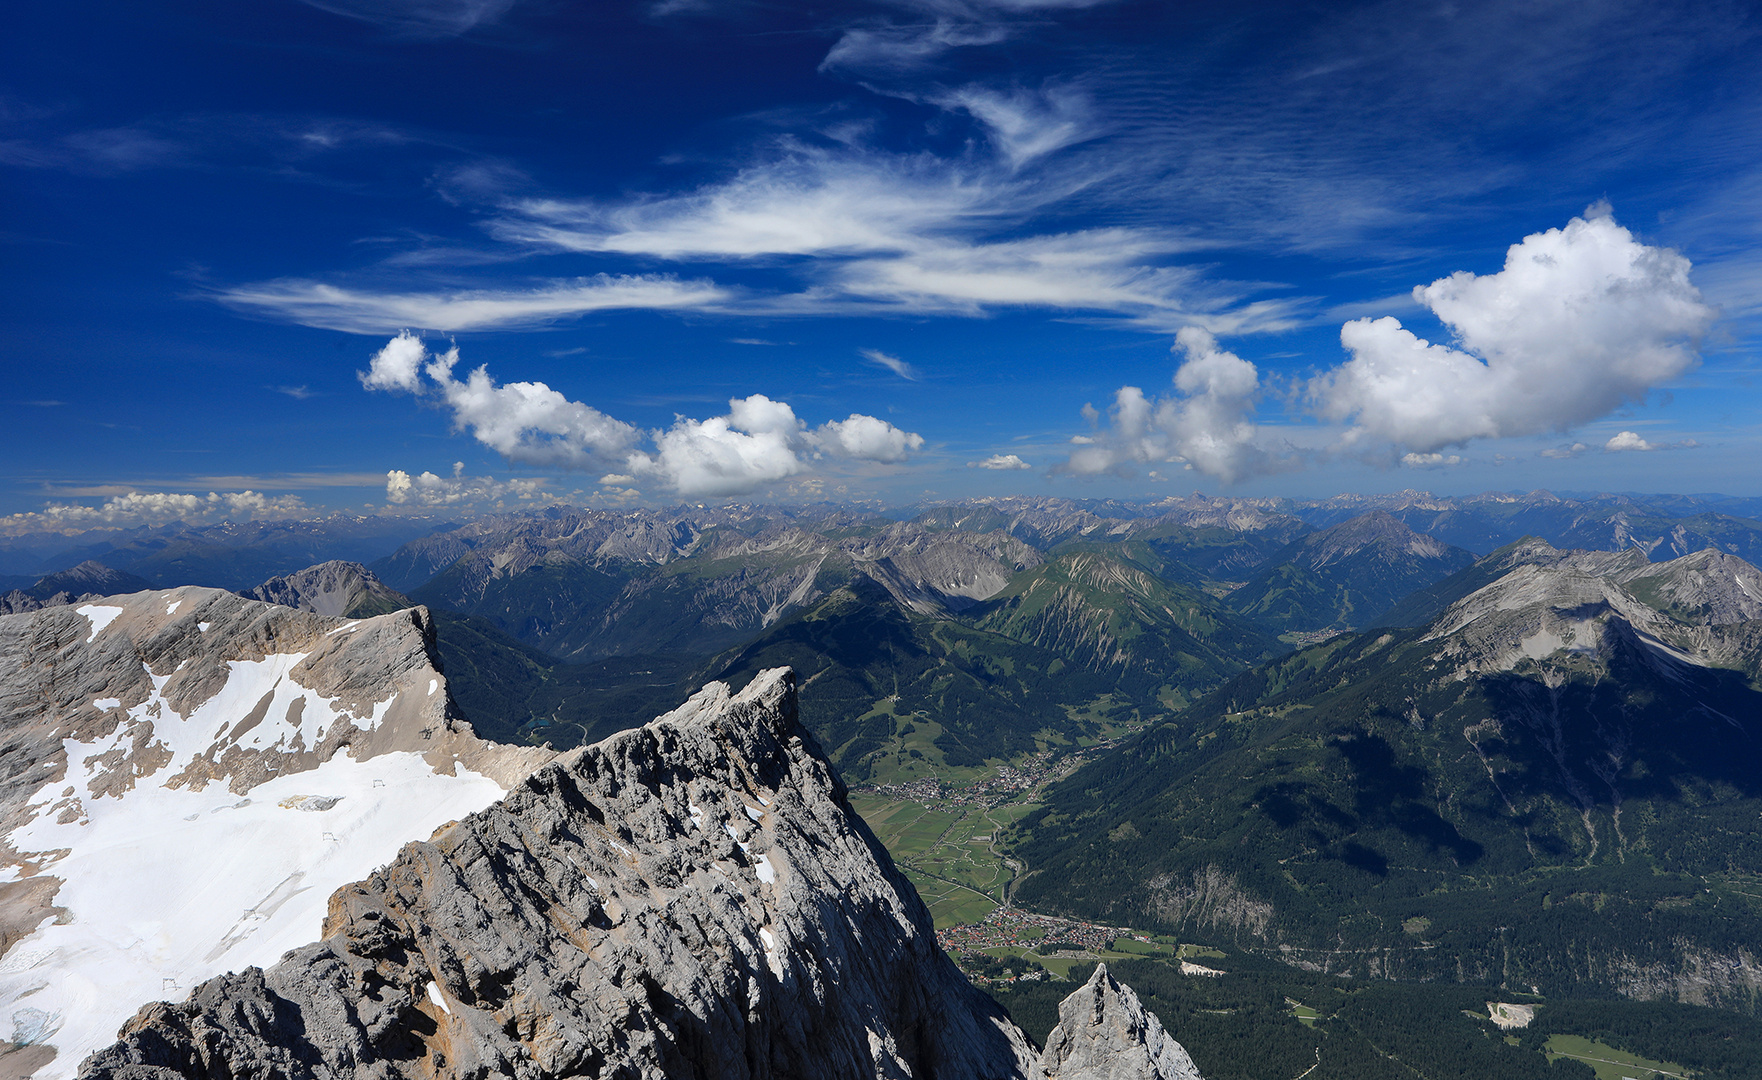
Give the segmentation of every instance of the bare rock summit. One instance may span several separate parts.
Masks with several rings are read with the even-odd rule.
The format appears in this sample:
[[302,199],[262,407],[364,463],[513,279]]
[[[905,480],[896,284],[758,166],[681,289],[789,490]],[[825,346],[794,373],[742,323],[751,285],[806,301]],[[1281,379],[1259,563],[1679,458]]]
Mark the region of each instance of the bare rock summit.
[[1133,991],[1110,976],[1105,964],[1098,964],[1087,983],[1060,1003],[1059,1024],[1050,1032],[1040,1063],[1047,1076],[1059,1080],[1200,1080],[1200,1074],[1184,1048],[1168,1034],[1156,1017],[1145,1009]]
[[0,616],[0,1019],[12,1021],[0,1046],[0,1077],[64,1080],[144,1003],[228,971],[271,962],[320,933],[331,892],[389,862],[405,842],[493,803],[554,752],[485,742],[457,715],[433,652],[433,625],[426,609],[414,608],[362,620],[341,620],[250,600],[216,588],[145,591]]
[[361,617],[387,613],[411,606],[409,600],[385,585],[370,570],[358,563],[336,560],[315,565],[288,575],[272,578],[244,595],[250,598],[328,616]]
[[996,1003],[972,986],[938,947],[928,910],[845,799],[845,790],[797,719],[793,673],[774,668],[737,693],[714,682],[673,712],[538,770],[499,802],[404,848],[392,864],[333,894],[322,940],[290,952],[280,964],[210,979],[182,1002],[150,1004],[124,1027],[120,1041],[85,1061],[85,1080],[151,1080],[170,1077],[359,1078],[545,1077],[886,1078],[1196,1078],[1183,1052],[1129,992],[1102,972],[1065,1005],[1049,1065]]

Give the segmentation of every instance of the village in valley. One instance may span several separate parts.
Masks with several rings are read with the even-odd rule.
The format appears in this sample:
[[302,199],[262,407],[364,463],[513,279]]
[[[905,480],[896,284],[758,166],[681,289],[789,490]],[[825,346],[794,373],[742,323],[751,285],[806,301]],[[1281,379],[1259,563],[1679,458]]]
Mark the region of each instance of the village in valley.
[[1049,784],[1073,773],[1096,748],[1074,751],[1042,750],[988,770],[949,770],[970,775],[907,777],[853,788],[849,797],[929,905],[941,947],[981,986],[1066,978],[1072,966],[1104,960],[1156,957],[1177,962],[1184,974],[1213,977],[1224,972],[1187,958],[1220,959],[1225,954],[1138,930],[1025,911],[1012,905],[1009,890],[1023,868],[1000,848],[1001,832],[1035,808],[1037,794]]

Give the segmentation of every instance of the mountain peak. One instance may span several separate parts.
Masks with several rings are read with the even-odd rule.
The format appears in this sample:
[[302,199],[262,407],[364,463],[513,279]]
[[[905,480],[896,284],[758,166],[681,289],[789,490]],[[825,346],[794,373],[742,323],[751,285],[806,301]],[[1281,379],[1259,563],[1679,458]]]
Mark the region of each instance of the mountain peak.
[[153,587],[142,578],[108,566],[95,560],[87,560],[71,568],[47,575],[36,582],[29,591],[40,597],[63,591],[77,595],[117,595],[147,590]]
[[1378,509],[1357,516],[1298,540],[1294,545],[1298,553],[1292,560],[1313,569],[1318,569],[1370,550],[1377,554],[1425,559],[1446,559],[1457,549],[1435,538],[1415,531],[1386,510]]
[[1058,1024],[1049,1035],[1040,1061],[1049,1075],[1064,1080],[1112,1080],[1116,1077],[1131,1077],[1146,1080],[1200,1080],[1198,1070],[1184,1048],[1166,1033],[1157,1017],[1144,1008],[1134,991],[1111,977],[1105,964],[1098,964],[1087,983],[1060,1003]]
[[0,779],[0,871],[12,882],[0,895],[0,1015],[36,1015],[35,1053],[59,1051],[34,1074],[41,1080],[71,1077],[85,1053],[109,1042],[136,1005],[169,984],[186,986],[222,971],[271,961],[319,930],[330,891],[391,858],[403,842],[493,801],[554,753],[547,749],[487,744],[458,719],[435,661],[429,613],[421,607],[352,622],[250,600],[222,590],[190,586],[69,604],[0,618],[0,730],[6,734],[6,769]]
[[241,1075],[265,1062],[282,1063],[293,1077],[457,1077],[495,1074],[881,1078],[923,1076],[1077,1080],[1120,1075],[1197,1080],[1188,1057],[1128,990],[1102,972],[1061,1008],[1060,1054],[1043,1058],[1002,1010],[968,982],[938,945],[928,911],[854,810],[798,720],[793,672],[765,670],[740,691],[712,682],[678,709],[537,771],[504,800],[407,846],[389,866],[334,894],[322,941],[294,950],[274,967],[213,978],[181,1004],[150,1004],[123,1028],[121,1041],[86,1061],[83,1079],[185,1075],[194,1061],[209,1075]]
[[375,574],[359,563],[333,559],[290,574],[272,578],[243,595],[254,599],[332,617],[358,617],[388,613],[412,605],[406,598],[383,584]]
[[93,560],[87,560],[73,567],[47,575],[39,579],[27,590],[16,590],[0,598],[0,614],[14,614],[70,604],[93,598],[134,593],[153,589],[152,585],[140,577],[118,570]]

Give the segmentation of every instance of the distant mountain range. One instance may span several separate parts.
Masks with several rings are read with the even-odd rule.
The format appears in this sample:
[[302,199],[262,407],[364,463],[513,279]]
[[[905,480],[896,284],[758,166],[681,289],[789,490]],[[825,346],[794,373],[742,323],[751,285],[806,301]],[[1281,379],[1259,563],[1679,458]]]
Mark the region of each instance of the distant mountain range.
[[[1382,495],[1344,495],[1323,499],[1209,497],[1197,495],[1142,502],[1036,497],[983,498],[890,511],[879,516],[887,521],[912,520],[928,529],[977,533],[1002,531],[1041,551],[1078,538],[1105,539],[1162,525],[1250,534],[1283,530],[1283,543],[1296,538],[1289,530],[1324,529],[1373,510],[1384,510],[1412,529],[1480,555],[1531,534],[1562,547],[1605,549],[1639,546],[1660,560],[1711,546],[1754,561],[1762,557],[1762,499],[1712,495],[1497,493],[1455,497],[1409,491]],[[92,559],[163,587],[196,584],[240,590],[326,560],[373,563],[403,545],[411,545],[374,569],[395,589],[411,592],[482,544],[523,528],[543,530],[545,521],[568,517],[640,526],[601,556],[630,559],[655,558],[691,542],[678,537],[713,529],[749,530],[755,522],[793,522],[818,531],[841,519],[870,520],[878,515],[872,508],[826,503],[801,506],[678,507],[638,511],[585,511],[562,508],[461,520],[431,515],[332,516],[303,520],[93,529],[70,533],[13,528],[0,537],[0,589],[23,588],[41,577]]]
[[[1005,684],[1045,707],[1037,728],[1057,743],[1159,718],[1278,653],[1357,628],[1417,620],[1427,592],[1471,565],[1474,551],[1521,528],[1564,543],[1659,556],[1701,549],[1739,555],[1758,546],[1762,525],[1722,512],[1750,508],[1748,502],[1710,497],[1560,497],[1542,492],[1443,499],[1417,493],[1322,500],[1173,498],[1142,504],[1045,498],[978,499],[926,508],[906,522],[850,506],[679,508],[624,512],[559,508],[482,517],[457,525],[368,518],[190,530],[117,538],[101,557],[148,572],[115,590],[201,579],[320,613],[376,614],[414,601],[435,610],[439,647],[463,710],[493,738],[572,745],[595,739],[700,684],[788,656],[806,671],[802,703],[809,717],[825,716],[836,762],[855,777],[905,723],[888,702],[916,679],[942,680],[937,701],[987,701],[975,718],[999,708],[996,739],[942,730],[928,748],[929,762],[1003,760],[1022,749],[1030,713],[1005,703]],[[353,569],[284,569],[291,552],[345,547],[356,552],[431,528]],[[58,587],[45,577],[16,602],[38,605]],[[277,572],[239,581],[250,568],[273,566]]]
[[453,520],[424,516],[332,516],[302,520],[94,529],[79,533],[15,532],[0,537],[0,589],[22,588],[39,578],[89,561],[127,572],[157,588],[193,585],[239,590],[251,588],[269,577],[290,573],[330,559],[369,562],[406,542],[455,525]]
[[1762,576],[1753,561],[1762,529],[1743,500],[1532,495],[1441,499],[1412,494],[1314,501],[1184,498],[1137,505],[1019,497],[929,506],[906,521],[851,506],[681,508],[624,512],[558,508],[481,518],[405,536],[383,522],[289,524],[261,532],[176,532],[134,539],[0,596],[0,613],[89,608],[95,597],[150,594],[151,573],[234,576],[274,551],[349,549],[363,556],[281,569],[236,586],[236,593],[327,619],[366,620],[421,604],[431,663],[478,738],[559,749],[593,743],[671,707],[710,679],[740,688],[783,665],[797,672],[799,721],[846,781],[876,785],[992,775],[995,767],[1080,753],[1088,764],[1044,792],[1039,808],[994,837],[1025,874],[1013,882],[1015,900],[1034,910],[1164,932],[1270,966],[1365,977],[1482,983],[1548,995],[1595,993],[1762,1010],[1762,846]]
[[1711,548],[1666,562],[1647,562],[1642,551],[1568,552],[1532,539],[1497,551],[1398,606],[1421,625],[1344,635],[1256,667],[1050,790],[1044,807],[1023,821],[1014,852],[1035,870],[1017,888],[1022,902],[1065,913],[1162,927],[1361,977],[1497,979],[1552,995],[1598,987],[1632,997],[1673,999],[1756,1010],[1762,987],[1751,951],[1762,933],[1755,874],[1762,861],[1755,827],[1762,805],[1762,570]]

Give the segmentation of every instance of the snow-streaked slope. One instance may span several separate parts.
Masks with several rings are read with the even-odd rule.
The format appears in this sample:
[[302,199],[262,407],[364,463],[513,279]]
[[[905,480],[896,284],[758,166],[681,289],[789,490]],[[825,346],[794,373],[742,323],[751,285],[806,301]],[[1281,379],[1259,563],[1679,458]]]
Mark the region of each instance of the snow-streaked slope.
[[285,951],[318,938],[331,891],[389,861],[403,844],[495,802],[514,779],[550,755],[484,744],[451,714],[443,681],[428,652],[426,615],[416,610],[346,623],[202,589],[179,589],[0,619],[0,717],[9,753],[28,767],[9,771],[0,804],[0,881],[51,880],[54,904],[30,909],[35,926],[0,956],[0,1037],[15,1044],[0,1066],[44,1080],[71,1077],[88,1052],[113,1040],[120,1025],[151,999],[179,1000],[197,983],[225,971],[274,963]]
[[[505,793],[494,781],[460,767],[458,776],[438,775],[417,753],[393,752],[360,763],[342,754],[312,770],[268,781],[241,797],[213,785],[201,793],[148,785],[121,799],[94,799],[84,821],[61,824],[44,817],[9,837],[19,850],[69,849],[47,869],[64,881],[55,902],[73,915],[64,925],[51,920],[0,959],[0,1018],[34,1031],[61,1052],[37,1077],[71,1077],[86,1053],[115,1039],[119,1026],[148,1000],[181,1000],[195,984],[225,971],[272,964],[286,951],[318,938],[331,891],[389,861],[406,841],[427,838],[437,826],[487,807]],[[305,810],[301,796],[341,797],[329,810]]]

